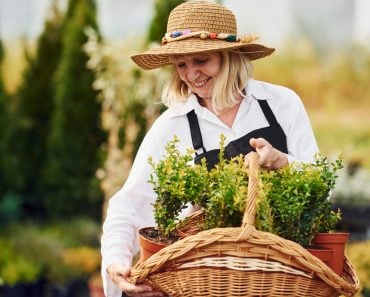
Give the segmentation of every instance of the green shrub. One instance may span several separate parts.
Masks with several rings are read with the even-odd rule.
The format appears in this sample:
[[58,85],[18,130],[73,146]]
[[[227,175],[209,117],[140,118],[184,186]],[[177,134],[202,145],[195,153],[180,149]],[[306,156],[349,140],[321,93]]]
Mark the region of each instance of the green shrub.
[[[16,280],[20,282],[25,282],[30,280],[32,275],[35,278],[42,278],[54,283],[64,284],[76,278],[86,278],[100,270],[100,253],[99,249],[100,225],[91,221],[79,219],[68,222],[55,222],[53,225],[41,226],[33,224],[19,224],[2,228],[0,243],[2,250],[0,254],[0,278],[8,284],[12,285]],[[14,268],[11,261],[15,261]],[[30,269],[31,265],[35,269]]]
[[341,157],[331,164],[323,155],[317,154],[314,163],[293,163],[288,166],[275,171],[266,171],[261,175],[262,181],[262,197],[258,206],[257,227],[262,230],[277,234],[282,237],[295,241],[304,246],[309,245],[314,235],[320,232],[327,232],[334,229],[338,220],[340,219],[340,211],[336,212],[332,211],[332,204],[329,198],[330,191],[334,188],[338,170],[343,167]]
[[226,139],[224,135],[221,135],[220,140],[220,144],[219,163],[213,168],[209,172],[207,192],[205,196],[207,200],[201,204],[206,210],[205,228],[207,229],[219,227],[239,227],[241,224],[246,203],[248,184],[248,172],[245,168],[244,163],[244,159],[242,155],[235,157],[230,160],[224,159],[224,143]]
[[36,261],[16,252],[8,241],[4,239],[0,239],[1,252],[0,255],[0,283],[5,284],[11,286],[21,283],[31,283],[36,281],[41,276],[42,268],[38,261]]
[[[244,157],[240,155],[228,160],[224,159],[224,150],[225,136],[221,135],[220,142],[219,164],[207,172],[205,161],[200,164],[192,164],[194,151],[188,150],[183,156],[177,148],[179,139],[176,137],[166,145],[166,156],[155,164],[150,157],[149,162],[153,169],[153,173],[149,182],[153,184],[157,197],[154,207],[154,216],[159,229],[165,237],[173,233],[179,221],[177,217],[187,203],[197,204],[205,209],[205,229],[220,227],[235,227],[241,225],[247,197],[248,187],[248,170],[244,165]],[[340,217],[340,211],[333,211],[329,195],[335,184],[338,170],[342,167],[342,157],[338,158],[335,162],[330,162],[322,154],[316,154],[314,163],[294,163],[275,171],[260,170],[261,183],[257,205],[257,212],[256,227],[261,230],[270,232],[294,241],[304,246],[309,245],[314,235],[320,232],[327,232],[334,229]]]
[[202,196],[206,194],[206,181],[208,176],[205,162],[200,165],[192,166],[189,164],[193,159],[194,150],[189,149],[185,154],[181,154],[177,147],[179,140],[175,135],[173,139],[165,146],[166,154],[163,159],[155,163],[151,157],[148,161],[153,169],[149,182],[153,185],[153,188],[157,196],[154,206],[154,216],[159,230],[165,237],[175,237],[174,232],[178,221],[177,216],[180,214],[181,210],[185,208],[187,203],[197,204],[202,200]]

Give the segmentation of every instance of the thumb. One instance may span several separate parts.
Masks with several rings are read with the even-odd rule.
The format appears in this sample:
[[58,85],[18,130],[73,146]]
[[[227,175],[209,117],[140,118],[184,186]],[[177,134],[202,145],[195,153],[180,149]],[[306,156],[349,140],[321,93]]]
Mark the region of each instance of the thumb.
[[251,138],[249,142],[252,147],[256,149],[259,149],[269,144],[264,138]]

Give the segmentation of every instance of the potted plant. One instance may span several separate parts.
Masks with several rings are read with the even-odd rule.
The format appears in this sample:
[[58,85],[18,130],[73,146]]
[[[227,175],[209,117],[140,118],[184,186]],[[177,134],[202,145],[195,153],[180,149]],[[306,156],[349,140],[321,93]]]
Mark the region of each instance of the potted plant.
[[317,154],[313,163],[293,163],[285,167],[278,170],[261,173],[262,184],[258,209],[258,215],[257,220],[259,229],[280,235],[280,236],[294,241],[305,247],[310,244],[315,234],[322,232],[327,232],[334,229],[337,222],[340,218],[340,211],[336,212],[332,210],[332,205],[329,199],[329,195],[335,184],[336,174],[337,170],[342,167],[342,162],[340,158],[335,162],[329,163],[324,156]]
[[200,201],[200,205],[205,209],[204,229],[231,227],[239,227],[242,220],[245,207],[248,188],[248,171],[245,167],[244,162],[244,157],[241,155],[235,157],[229,160],[224,158],[224,145],[226,138],[223,134],[220,137],[220,144],[219,163],[209,171],[208,175],[206,191],[205,195],[202,195],[203,200]]
[[183,155],[177,147],[179,140],[176,135],[172,140],[168,142],[165,148],[166,154],[162,159],[156,162],[150,157],[148,161],[153,169],[149,182],[153,185],[153,189],[157,195],[154,205],[154,215],[156,227],[143,228],[139,230],[141,249],[141,254],[140,261],[144,260],[155,252],[177,240],[178,237],[176,229],[181,221],[177,218],[182,210],[187,207],[187,203],[198,204],[203,200],[202,196],[206,194],[207,177],[208,175],[205,163],[199,164],[192,164],[194,151],[189,148]]
[[[337,171],[342,168],[342,159],[338,158],[335,162],[330,162],[323,155],[317,154],[313,163],[295,163],[276,171],[265,172],[261,175],[262,183],[261,198],[258,205],[257,222],[257,227],[261,230],[277,234],[282,237],[294,241],[307,248],[311,253],[320,258],[338,274],[342,272],[344,256],[344,245],[348,238],[348,233],[339,233],[329,232],[334,230],[337,223],[341,218],[340,211],[333,211],[329,196],[334,187],[337,176]],[[326,239],[338,235],[341,239],[341,246],[334,251],[332,244],[326,244],[335,241],[337,244],[337,239]]]

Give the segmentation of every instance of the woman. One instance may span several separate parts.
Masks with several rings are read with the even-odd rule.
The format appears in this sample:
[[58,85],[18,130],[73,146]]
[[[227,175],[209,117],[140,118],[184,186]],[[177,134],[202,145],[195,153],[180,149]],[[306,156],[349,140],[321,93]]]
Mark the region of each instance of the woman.
[[155,193],[148,182],[151,169],[147,161],[150,155],[155,162],[165,154],[164,147],[176,134],[180,140],[180,151],[192,147],[196,150],[195,163],[205,156],[209,169],[216,164],[219,149],[220,133],[227,137],[225,153],[228,158],[255,150],[260,154],[260,166],[270,169],[280,168],[292,161],[311,161],[318,149],[307,114],[300,99],[293,91],[281,86],[253,80],[251,60],[262,58],[273,53],[274,49],[255,43],[256,38],[252,36],[241,38],[237,37],[235,17],[232,12],[220,5],[204,1],[190,1],[176,7],[169,16],[167,32],[162,41],[162,46],[131,57],[143,69],[152,69],[172,64],[174,68],[173,75],[163,92],[163,102],[169,107],[155,122],[145,137],[136,157],[128,179],[122,189],[111,198],[103,228],[102,245],[102,272],[106,294],[110,297],[121,296],[122,291],[129,296],[164,296],[146,285],[134,286],[127,282],[133,256],[138,250],[137,230],[141,227],[154,225],[152,205],[155,199]]

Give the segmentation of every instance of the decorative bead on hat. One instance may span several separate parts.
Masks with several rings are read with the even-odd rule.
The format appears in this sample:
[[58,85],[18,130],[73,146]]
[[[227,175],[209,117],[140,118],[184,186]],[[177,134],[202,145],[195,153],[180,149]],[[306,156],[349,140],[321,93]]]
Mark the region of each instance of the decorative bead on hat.
[[165,34],[165,35],[162,39],[162,45],[166,44],[166,43],[185,39],[187,38],[198,37],[203,40],[208,38],[213,39],[219,39],[224,40],[230,42],[238,42],[249,43],[254,41],[258,39],[260,37],[253,35],[249,35],[245,37],[239,37],[235,35],[231,34],[223,33],[212,33],[204,31],[196,32],[192,32],[191,30],[187,29],[186,30],[180,31],[169,32]]
[[168,32],[165,35],[162,39],[162,45],[166,44],[166,43],[185,39],[187,38],[198,37],[203,40],[208,38],[213,39],[219,39],[224,40],[230,42],[239,42],[243,40],[244,44],[245,43],[251,42],[259,38],[256,36],[248,36],[248,39],[242,39],[241,37],[237,37],[236,35],[224,33],[212,33],[204,31],[194,32],[188,29],[181,31]]

